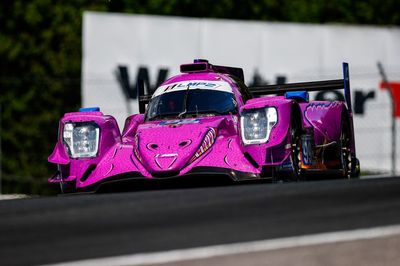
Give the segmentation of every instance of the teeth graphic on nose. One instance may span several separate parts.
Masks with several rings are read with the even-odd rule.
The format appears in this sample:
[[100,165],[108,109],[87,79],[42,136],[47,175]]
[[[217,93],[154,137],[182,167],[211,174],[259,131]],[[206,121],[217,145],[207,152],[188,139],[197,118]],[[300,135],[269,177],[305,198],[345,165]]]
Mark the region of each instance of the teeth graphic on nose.
[[170,169],[175,162],[177,158],[178,155],[176,154],[157,154],[155,157],[155,161],[158,167],[163,170],[167,170]]

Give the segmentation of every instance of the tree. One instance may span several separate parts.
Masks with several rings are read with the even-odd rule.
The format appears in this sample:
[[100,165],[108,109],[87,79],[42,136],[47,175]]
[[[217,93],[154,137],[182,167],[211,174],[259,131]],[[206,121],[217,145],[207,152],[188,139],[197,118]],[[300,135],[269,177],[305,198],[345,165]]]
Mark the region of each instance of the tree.
[[[39,0],[35,1],[5,1],[0,6],[0,92],[0,103],[2,107],[2,130],[1,134],[2,146],[2,168],[5,190],[17,192],[28,188],[24,187],[7,187],[8,181],[17,184],[21,181],[27,183],[37,180],[43,180],[49,176],[51,170],[46,162],[47,157],[51,150],[57,135],[57,121],[64,112],[78,108],[80,102],[81,22],[83,8],[76,8],[77,2],[83,1],[70,1],[66,4],[59,4],[53,5],[51,0]],[[90,8],[89,4],[85,5]]]

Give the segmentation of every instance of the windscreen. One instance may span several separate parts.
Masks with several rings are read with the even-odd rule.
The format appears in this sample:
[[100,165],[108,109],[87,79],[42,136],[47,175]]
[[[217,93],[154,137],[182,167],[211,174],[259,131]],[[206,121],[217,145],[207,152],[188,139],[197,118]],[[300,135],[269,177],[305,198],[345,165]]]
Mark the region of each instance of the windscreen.
[[200,89],[191,88],[186,90],[181,90],[162,94],[153,98],[149,104],[146,115],[146,120],[154,120],[169,119],[190,117],[209,116],[235,114],[237,113],[237,105],[233,93],[224,91]]

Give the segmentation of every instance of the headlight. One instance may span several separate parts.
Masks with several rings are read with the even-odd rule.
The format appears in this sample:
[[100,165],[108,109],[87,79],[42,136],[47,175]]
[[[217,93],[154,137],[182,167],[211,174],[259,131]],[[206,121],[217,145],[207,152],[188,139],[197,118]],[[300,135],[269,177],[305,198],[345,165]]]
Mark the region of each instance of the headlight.
[[99,137],[99,126],[92,122],[84,122],[80,123],[65,123],[63,131],[63,140],[66,147],[71,158],[78,158],[95,157],[98,151]]
[[271,130],[278,120],[277,115],[277,110],[273,107],[268,107],[266,108],[260,108],[256,109],[244,110],[241,114],[241,133],[242,139],[244,144],[255,144],[264,143],[268,141],[270,134]]

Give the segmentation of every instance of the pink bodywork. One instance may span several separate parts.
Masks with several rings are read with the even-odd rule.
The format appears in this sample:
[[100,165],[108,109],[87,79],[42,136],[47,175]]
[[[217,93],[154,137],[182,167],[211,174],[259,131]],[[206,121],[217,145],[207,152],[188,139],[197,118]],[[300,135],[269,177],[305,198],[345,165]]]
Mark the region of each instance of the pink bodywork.
[[[53,152],[49,157],[49,162],[59,165],[59,174],[49,178],[49,182],[76,182],[76,189],[83,189],[97,184],[122,174],[130,174],[134,177],[139,177],[151,179],[163,177],[182,176],[193,173],[197,169],[226,169],[232,179],[237,180],[261,178],[266,169],[288,163],[291,151],[289,140],[289,128],[291,112],[297,101],[290,99],[286,99],[282,96],[276,96],[251,99],[244,103],[236,83],[226,75],[212,72],[201,72],[178,75],[166,81],[164,85],[186,80],[225,81],[231,86],[238,104],[239,113],[245,109],[261,108],[267,106],[274,106],[278,113],[278,122],[271,132],[269,140],[263,144],[243,145],[240,134],[240,115],[230,115],[145,122],[143,114],[136,114],[127,118],[122,134],[121,134],[115,119],[111,116],[98,112],[77,112],[65,114],[60,121],[58,141]],[[303,114],[303,127],[314,129],[314,139],[316,144],[325,143],[339,138],[340,132],[340,118],[344,105],[340,102],[314,102],[298,104]],[[100,131],[99,151],[95,158],[73,159],[69,157],[64,146],[61,133],[65,123],[91,121],[99,125]],[[244,173],[238,176],[234,173]]]

